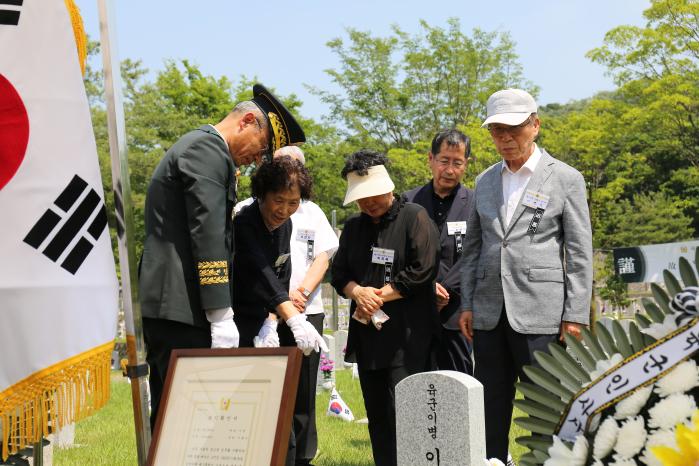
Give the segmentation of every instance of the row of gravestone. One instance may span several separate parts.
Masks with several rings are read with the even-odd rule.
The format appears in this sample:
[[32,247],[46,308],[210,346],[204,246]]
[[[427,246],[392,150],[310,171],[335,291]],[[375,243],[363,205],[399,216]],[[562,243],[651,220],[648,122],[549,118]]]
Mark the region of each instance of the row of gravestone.
[[[433,465],[482,465],[486,456],[483,395],[483,387],[475,378],[459,372],[451,371],[433,371],[413,375],[400,382],[396,388],[396,413],[398,466],[412,466],[420,464]],[[325,356],[334,362],[334,369],[344,368],[344,357],[348,332],[340,329],[332,335],[323,335],[329,351]],[[326,380],[319,364],[318,376],[319,388]],[[331,380],[333,386],[335,382],[333,369]]]

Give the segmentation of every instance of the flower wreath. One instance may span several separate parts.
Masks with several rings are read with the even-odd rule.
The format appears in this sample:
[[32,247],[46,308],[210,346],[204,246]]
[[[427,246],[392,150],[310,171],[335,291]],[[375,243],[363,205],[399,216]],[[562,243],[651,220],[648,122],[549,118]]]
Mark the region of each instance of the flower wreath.
[[516,387],[525,396],[514,404],[530,416],[514,419],[515,423],[530,431],[531,435],[517,438],[516,442],[530,449],[520,459],[521,466],[543,465],[548,466],[632,466],[644,464],[651,466],[699,465],[699,365],[699,291],[697,275],[688,260],[679,258],[680,274],[685,287],[666,269],[663,274],[668,295],[659,285],[651,284],[654,301],[646,298],[642,300],[646,315],[637,314],[626,330],[617,320],[611,321],[611,331],[600,322],[594,323],[594,333],[584,328],[581,342],[566,334],[567,350],[555,344],[549,345],[550,353],[538,352],[534,355],[541,367],[528,366],[523,369],[532,382],[519,382]]

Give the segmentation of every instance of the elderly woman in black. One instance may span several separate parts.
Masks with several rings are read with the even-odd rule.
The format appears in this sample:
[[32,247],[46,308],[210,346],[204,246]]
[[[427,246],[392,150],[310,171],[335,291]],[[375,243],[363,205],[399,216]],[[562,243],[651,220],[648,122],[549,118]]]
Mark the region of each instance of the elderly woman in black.
[[439,256],[439,236],[426,211],[419,205],[405,202],[393,195],[394,185],[385,168],[386,155],[362,149],[348,157],[341,175],[349,181],[344,204],[356,201],[361,213],[346,220],[332,267],[332,286],[342,295],[352,300],[350,308],[351,315],[346,360],[358,362],[359,377],[369,423],[369,430],[375,464],[381,466],[396,464],[394,388],[398,382],[409,375],[431,369],[431,347],[440,329],[435,303],[435,281]]
[[[313,351],[327,350],[324,340],[316,330],[296,308],[290,298],[288,292],[291,273],[290,242],[292,227],[290,217],[297,209],[301,200],[310,198],[312,181],[304,165],[284,155],[262,165],[253,176],[251,185],[254,202],[240,211],[234,218],[235,248],[232,277],[234,318],[240,333],[240,347],[250,346],[267,347],[282,346],[296,345],[307,354]],[[284,321],[277,329],[279,319]]]

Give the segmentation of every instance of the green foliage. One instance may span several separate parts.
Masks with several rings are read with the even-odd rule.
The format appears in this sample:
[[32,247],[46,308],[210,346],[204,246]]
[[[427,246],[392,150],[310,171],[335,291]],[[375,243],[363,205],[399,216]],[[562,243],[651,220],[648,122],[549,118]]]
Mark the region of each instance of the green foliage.
[[[645,27],[619,26],[608,33],[602,46],[589,52],[590,59],[607,67],[620,88],[567,104],[549,104],[540,109],[543,124],[539,144],[580,171],[586,179],[595,249],[679,241],[699,236],[699,67],[696,14],[697,4],[686,0],[654,0],[644,14],[648,22]],[[330,107],[331,115],[342,128],[300,116],[301,101],[294,95],[279,97],[298,116],[309,140],[303,147],[314,182],[314,199],[329,217],[335,209],[339,227],[357,207],[342,205],[346,184],[339,176],[345,156],[363,147],[385,151],[392,163],[389,169],[399,194],[431,179],[426,157],[436,130],[456,125],[472,138],[472,159],[463,183],[472,188],[476,175],[500,160],[488,132],[480,126],[489,93],[506,86],[526,87],[536,94],[536,87],[525,80],[509,34],[474,30],[467,35],[455,18],[440,27],[421,22],[418,34],[409,34],[396,25],[386,38],[349,28],[345,36],[327,43],[339,60],[338,67],[327,70],[341,92],[312,88]],[[239,101],[250,98],[255,77],[240,76],[234,83],[225,77],[206,76],[188,60],[166,62],[163,69],[151,75],[139,62],[125,59],[122,66],[137,258],[142,251],[144,200],[151,173],[167,149],[182,135],[203,123],[216,123]],[[85,79],[107,199],[110,227],[114,227],[109,151],[100,72],[88,66]],[[249,196],[249,169],[239,178],[239,199]],[[608,272],[601,266],[596,271],[597,284],[606,285]],[[98,43],[89,42],[90,58],[99,52]],[[612,280],[607,288],[611,296],[618,285]]]
[[654,0],[644,14],[648,21],[645,27],[620,26],[607,33],[604,45],[589,52],[588,56],[595,62],[606,65],[620,87],[616,90],[564,106],[548,106],[542,109],[543,119],[542,144],[584,174],[587,183],[594,237],[594,246],[604,248],[679,241],[696,237],[699,231],[699,61],[699,27],[696,21],[699,4],[685,0]]
[[351,28],[347,29],[347,39],[337,38],[327,43],[329,48],[339,57],[340,68],[325,70],[342,90],[340,95],[311,86],[311,91],[331,106],[331,114],[342,122],[358,145],[387,149],[394,147],[409,149],[418,141],[429,139],[440,129],[466,124],[483,116],[486,100],[491,93],[504,87],[527,87],[536,93],[536,87],[524,80],[521,66],[514,50],[514,43],[507,33],[490,33],[475,29],[470,36],[462,32],[459,20],[452,17],[444,28],[430,25],[422,20],[419,34],[410,35],[395,25],[389,37],[379,37]]
[[599,294],[601,298],[611,303],[614,310],[620,310],[626,308],[631,302],[628,296],[628,286],[619,275],[609,275],[602,288],[599,289]]

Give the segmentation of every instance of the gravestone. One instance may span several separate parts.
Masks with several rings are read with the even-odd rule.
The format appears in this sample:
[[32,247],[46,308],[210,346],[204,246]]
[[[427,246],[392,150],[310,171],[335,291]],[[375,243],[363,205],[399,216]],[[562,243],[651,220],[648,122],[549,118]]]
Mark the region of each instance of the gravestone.
[[323,339],[324,339],[329,351],[328,352],[330,359],[336,363],[337,363],[335,339],[334,336],[330,335],[323,335]]
[[[335,372],[338,363],[335,354],[335,338],[331,335],[322,335],[329,350],[327,353],[321,353],[321,360],[318,366],[317,381],[317,393],[323,389],[328,390],[335,386]],[[322,369],[324,356],[333,361],[333,369],[330,377],[326,377]]]
[[347,344],[348,332],[345,330],[339,330],[334,333],[335,343],[335,353],[337,358],[336,363],[336,369],[343,369],[345,365],[344,361],[345,349]]
[[436,371],[416,374],[402,380],[396,387],[396,433],[398,466],[429,465],[481,465],[486,457],[485,442],[483,387],[476,379],[466,374],[454,371]]

